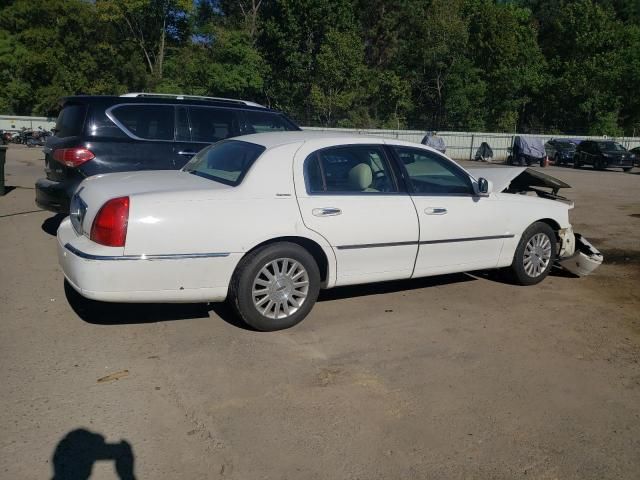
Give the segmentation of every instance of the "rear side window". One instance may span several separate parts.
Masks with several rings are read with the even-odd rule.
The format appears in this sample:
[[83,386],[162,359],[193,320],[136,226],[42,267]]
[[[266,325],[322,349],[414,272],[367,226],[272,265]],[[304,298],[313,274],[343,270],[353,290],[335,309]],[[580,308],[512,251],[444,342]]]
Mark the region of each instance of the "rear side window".
[[191,139],[195,142],[203,142],[212,143],[220,140],[239,135],[239,128],[238,115],[237,111],[232,110],[207,107],[189,107],[189,114],[191,126]]
[[305,163],[305,174],[308,193],[325,194],[361,194],[394,193],[399,191],[382,147],[375,145],[352,145],[321,150],[308,157]]
[[247,123],[247,128],[250,133],[257,133],[283,131],[296,131],[300,129],[287,119],[283,115],[271,112],[249,111],[244,112]]
[[114,107],[111,111],[112,116],[128,133],[145,140],[174,140],[174,107],[166,105],[156,105],[136,104],[134,105],[123,105]]
[[85,119],[87,109],[86,105],[72,104],[66,104],[58,116],[55,128],[56,130],[56,136],[61,138],[81,135]]

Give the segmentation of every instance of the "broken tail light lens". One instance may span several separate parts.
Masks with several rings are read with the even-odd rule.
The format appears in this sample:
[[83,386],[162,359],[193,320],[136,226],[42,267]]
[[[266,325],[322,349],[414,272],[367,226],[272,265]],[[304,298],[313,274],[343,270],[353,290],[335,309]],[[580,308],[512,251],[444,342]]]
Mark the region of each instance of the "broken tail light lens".
[[82,147],[75,147],[73,148],[67,148],[57,149],[53,151],[53,158],[60,163],[69,167],[77,167],[96,157],[90,150]]
[[129,211],[129,197],[119,197],[107,201],[100,209],[93,222],[91,230],[90,239],[95,242],[106,246],[121,247],[125,246],[127,231]]

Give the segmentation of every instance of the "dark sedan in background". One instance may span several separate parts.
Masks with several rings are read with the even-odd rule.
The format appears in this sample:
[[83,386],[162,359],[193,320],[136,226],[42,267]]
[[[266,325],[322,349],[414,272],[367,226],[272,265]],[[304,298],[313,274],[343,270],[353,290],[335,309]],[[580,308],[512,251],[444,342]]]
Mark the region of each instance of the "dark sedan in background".
[[620,143],[609,140],[585,140],[578,145],[574,158],[574,168],[580,168],[585,165],[591,165],[594,169],[601,170],[608,168],[622,168],[626,173],[632,169],[636,160],[634,154],[626,150]]

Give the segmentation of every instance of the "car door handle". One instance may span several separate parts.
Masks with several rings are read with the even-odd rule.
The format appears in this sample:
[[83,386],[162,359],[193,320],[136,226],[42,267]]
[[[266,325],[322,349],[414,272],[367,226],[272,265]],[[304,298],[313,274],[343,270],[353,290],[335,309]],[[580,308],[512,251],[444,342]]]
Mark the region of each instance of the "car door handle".
[[428,215],[443,215],[447,213],[447,209],[442,207],[427,207],[429,208],[425,208],[424,213]]
[[189,151],[178,151],[179,156],[180,155],[187,156],[192,156],[196,155],[197,152]]
[[312,210],[312,214],[315,216],[334,216],[339,215],[342,213],[341,209],[332,207],[328,207],[324,208],[317,208]]

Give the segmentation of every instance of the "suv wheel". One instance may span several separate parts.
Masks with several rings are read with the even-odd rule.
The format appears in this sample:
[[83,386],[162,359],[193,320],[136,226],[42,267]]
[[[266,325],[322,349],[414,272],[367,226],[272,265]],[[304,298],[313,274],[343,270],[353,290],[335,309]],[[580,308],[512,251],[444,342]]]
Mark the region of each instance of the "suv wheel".
[[527,228],[523,234],[515,253],[511,268],[511,272],[513,279],[517,284],[524,285],[533,285],[542,281],[548,274],[555,259],[556,251],[556,242],[555,233],[547,223],[537,222]]
[[292,327],[304,319],[310,311],[315,303],[319,292],[320,276],[318,265],[310,253],[299,245],[288,242],[280,242],[259,248],[245,257],[238,266],[231,281],[229,299],[235,311],[247,324],[260,331],[273,331]]
[[577,169],[581,168],[582,162],[581,164],[580,156],[576,153],[574,156],[573,164],[573,168]]

